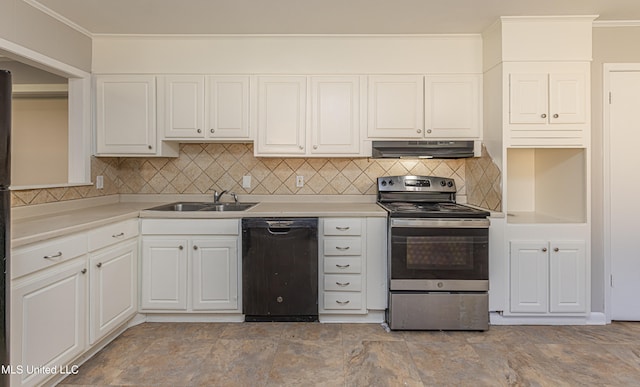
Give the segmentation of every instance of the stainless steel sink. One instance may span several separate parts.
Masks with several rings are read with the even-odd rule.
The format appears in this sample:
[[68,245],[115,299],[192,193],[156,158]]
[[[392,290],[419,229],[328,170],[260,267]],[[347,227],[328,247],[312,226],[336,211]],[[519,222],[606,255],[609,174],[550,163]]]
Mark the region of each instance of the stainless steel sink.
[[244,211],[256,205],[258,203],[222,203],[200,202],[177,202],[147,209],[153,211],[176,211],[180,212],[199,211],[214,211],[218,212],[227,211]]

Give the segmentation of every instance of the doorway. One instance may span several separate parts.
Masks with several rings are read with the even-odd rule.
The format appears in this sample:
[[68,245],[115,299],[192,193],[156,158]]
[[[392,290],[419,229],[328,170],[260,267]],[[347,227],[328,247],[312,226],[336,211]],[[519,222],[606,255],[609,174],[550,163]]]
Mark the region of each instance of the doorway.
[[617,64],[605,66],[604,111],[604,226],[605,258],[610,264],[610,292],[609,311],[611,320],[625,320],[640,321],[640,249],[638,243],[640,236],[638,221],[640,217],[640,175],[637,170],[640,163],[640,152],[638,148],[640,141],[640,64]]

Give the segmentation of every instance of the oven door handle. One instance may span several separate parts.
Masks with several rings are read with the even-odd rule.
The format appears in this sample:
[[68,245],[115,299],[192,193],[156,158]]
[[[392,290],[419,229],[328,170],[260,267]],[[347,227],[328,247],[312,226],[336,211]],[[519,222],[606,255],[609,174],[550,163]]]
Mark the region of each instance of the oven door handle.
[[412,228],[488,228],[490,224],[489,219],[391,219],[391,227]]

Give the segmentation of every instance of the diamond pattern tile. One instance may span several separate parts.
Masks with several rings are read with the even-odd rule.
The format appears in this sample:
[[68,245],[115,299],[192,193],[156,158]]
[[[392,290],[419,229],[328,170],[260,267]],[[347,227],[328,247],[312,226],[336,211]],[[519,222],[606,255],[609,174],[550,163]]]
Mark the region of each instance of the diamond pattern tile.
[[[388,175],[436,175],[455,179],[459,194],[467,194],[469,203],[493,210],[501,210],[501,173],[483,147],[482,158],[454,160],[404,160],[356,158],[257,158],[253,156],[253,145],[239,143],[219,144],[181,144],[179,158],[91,158],[92,179],[99,175],[104,176],[104,190],[97,190],[91,186],[32,190],[12,191],[11,202],[13,207],[122,193],[184,194],[189,193],[207,194],[212,190],[227,190],[241,194],[283,194],[287,195],[340,194],[376,194],[376,177]],[[252,188],[243,189],[241,185],[243,175],[252,175]],[[305,177],[305,187],[295,187],[295,178],[298,174]]]

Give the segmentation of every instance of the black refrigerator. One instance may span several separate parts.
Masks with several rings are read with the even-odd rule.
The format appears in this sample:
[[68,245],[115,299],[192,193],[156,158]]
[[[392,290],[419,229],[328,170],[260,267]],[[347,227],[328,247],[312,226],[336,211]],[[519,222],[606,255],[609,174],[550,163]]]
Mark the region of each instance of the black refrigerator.
[[[10,195],[9,191],[10,181],[10,159],[11,111],[12,85],[11,72],[0,69],[0,259],[0,365],[9,366],[9,273],[10,237]],[[9,386],[9,372],[0,372],[0,386]]]

